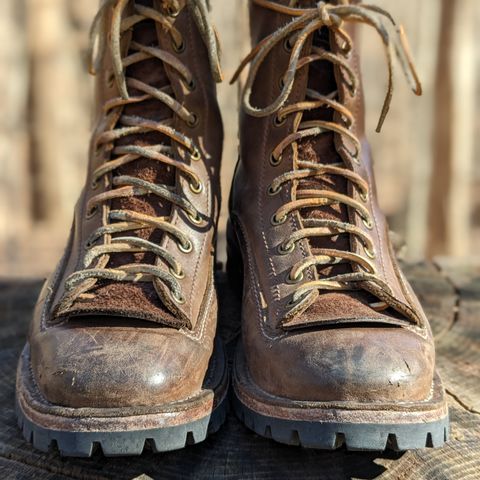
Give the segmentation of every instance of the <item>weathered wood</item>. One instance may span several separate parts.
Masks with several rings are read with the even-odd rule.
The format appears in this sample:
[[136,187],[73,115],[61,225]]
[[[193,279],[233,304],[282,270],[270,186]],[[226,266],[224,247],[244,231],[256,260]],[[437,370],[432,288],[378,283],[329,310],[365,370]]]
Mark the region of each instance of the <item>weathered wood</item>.
[[471,249],[471,218],[473,210],[472,184],[471,179],[474,172],[475,122],[477,112],[476,103],[470,100],[476,96],[476,65],[474,61],[476,50],[476,36],[478,16],[476,14],[478,6],[476,0],[459,0],[458,5],[457,22],[455,26],[453,48],[454,55],[451,75],[453,79],[453,116],[451,120],[452,150],[451,154],[454,167],[452,171],[448,209],[448,228],[447,235],[448,247],[442,253],[448,255],[467,256]]
[[0,127],[0,262],[12,267],[19,259],[16,243],[17,239],[25,235],[30,225],[30,201],[31,179],[29,175],[29,141],[27,119],[28,101],[28,80],[29,72],[25,26],[26,9],[24,0],[1,0],[0,5],[0,102],[1,106]]
[[375,4],[391,12],[396,21],[404,26],[410,43],[416,66],[422,82],[423,94],[419,99],[412,93],[399,70],[395,78],[395,90],[390,112],[380,135],[374,132],[385,95],[387,78],[384,47],[375,30],[362,26],[361,58],[366,98],[367,134],[372,146],[378,183],[379,200],[382,208],[389,218],[393,229],[401,233],[407,241],[408,248],[407,255],[410,259],[424,258],[428,228],[427,220],[428,212],[428,190],[424,186],[429,183],[432,167],[432,145],[431,134],[433,119],[433,107],[435,103],[435,72],[437,60],[437,43],[441,3],[437,0],[404,0],[400,2],[393,2],[389,0],[376,0]]
[[448,201],[450,193],[450,182],[453,167],[451,126],[453,117],[453,59],[454,55],[453,44],[454,35],[455,17],[457,13],[457,0],[442,0],[441,33],[439,39],[439,50],[443,52],[439,57],[436,78],[436,98],[435,135],[436,139],[434,143],[435,164],[437,176],[431,177],[429,209],[431,214],[429,218],[429,251],[437,255],[445,249],[447,241],[448,221]]
[[443,274],[448,278],[456,292],[458,299],[453,322],[448,332],[437,339],[437,349],[439,357],[439,368],[445,379],[446,390],[467,410],[480,415],[480,324],[479,320],[480,304],[480,266],[473,264],[465,264],[461,267],[447,259],[439,259],[438,264]]
[[250,40],[248,23],[247,2],[243,1],[225,2],[225,0],[212,0],[212,18],[218,30],[222,48],[222,65],[224,76],[224,82],[218,86],[218,98],[222,111],[225,138],[223,151],[222,176],[222,209],[219,224],[218,251],[218,258],[221,262],[226,260],[226,238],[225,229],[228,217],[228,199],[231,181],[238,156],[238,119],[239,99],[236,86],[231,86],[229,82],[238,66],[240,59],[248,53],[250,46]]
[[[32,107],[32,161],[35,167],[37,196],[35,218],[53,224],[64,223],[70,221],[72,208],[84,179],[90,127],[89,105],[91,85],[85,74],[84,52],[78,49],[84,42],[80,44],[75,34],[77,27],[72,16],[73,12],[69,6],[71,2],[63,0],[27,0],[28,9],[29,43],[32,59],[31,91]],[[97,1],[82,1],[82,8],[93,17]]]
[[[0,321],[0,478],[55,480],[76,479],[224,479],[237,480],[260,479],[275,480],[279,479],[334,480],[351,479],[414,480],[478,480],[480,476],[480,325],[477,318],[480,307],[480,260],[461,266],[444,259],[438,261],[436,266],[422,264],[406,266],[406,270],[426,308],[438,340],[438,366],[449,394],[452,425],[452,439],[444,448],[439,450],[423,450],[401,454],[388,453],[324,452],[284,446],[256,436],[249,431],[231,414],[221,431],[203,443],[181,451],[157,455],[147,453],[137,458],[104,458],[99,455],[92,459],[61,459],[56,452],[41,454],[24,442],[16,426],[13,406],[15,366],[24,338],[37,292],[40,287],[40,281],[0,282],[0,307],[3,313]],[[218,274],[221,304],[220,332],[231,353],[239,328],[239,299],[228,285],[223,274]]]

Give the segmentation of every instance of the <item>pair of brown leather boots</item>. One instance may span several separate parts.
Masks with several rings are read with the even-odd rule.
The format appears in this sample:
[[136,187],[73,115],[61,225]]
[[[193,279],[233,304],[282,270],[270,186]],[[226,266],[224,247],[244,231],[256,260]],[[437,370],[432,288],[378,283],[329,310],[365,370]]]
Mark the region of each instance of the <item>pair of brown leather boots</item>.
[[[364,135],[363,102],[353,24],[373,26],[386,46],[390,84],[379,127],[385,118],[391,97],[392,68],[396,56],[417,94],[421,92],[403,35],[386,11],[349,0],[335,2],[251,0],[251,34],[254,47],[239,69],[250,66],[243,85],[240,154],[231,193],[228,234],[228,275],[243,289],[242,331],[233,366],[233,402],[238,416],[255,432],[283,443],[323,449],[346,448],[371,450],[420,448],[442,446],[448,434],[448,412],[442,386],[434,368],[435,354],[430,328],[420,305],[396,263],[385,220],[377,205],[369,147]],[[64,257],[42,291],[17,372],[17,412],[25,437],[43,451],[56,442],[62,455],[89,456],[98,444],[106,455],[140,455],[146,444],[156,451],[168,451],[199,442],[220,427],[226,416],[229,376],[222,344],[216,336],[217,302],[214,278],[215,246],[220,200],[219,175],[223,132],[214,84],[221,79],[218,39],[208,17],[207,0],[104,0],[93,25],[93,69],[97,75],[97,105],[87,181],[77,206],[72,231]]]

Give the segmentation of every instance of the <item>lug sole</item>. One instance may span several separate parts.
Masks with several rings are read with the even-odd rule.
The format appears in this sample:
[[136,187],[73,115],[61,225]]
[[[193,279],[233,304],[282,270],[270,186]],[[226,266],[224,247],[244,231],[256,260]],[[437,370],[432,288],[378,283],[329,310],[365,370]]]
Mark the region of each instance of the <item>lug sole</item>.
[[236,414],[245,425],[259,435],[284,444],[324,450],[333,450],[344,447],[352,451],[381,451],[388,450],[401,451],[442,447],[449,437],[449,426],[448,407],[440,380],[437,376],[434,382],[432,398],[425,402],[417,403],[401,403],[389,405],[381,404],[354,404],[350,402],[311,402],[293,401],[268,395],[255,386],[244,372],[245,365],[240,367],[237,354],[233,384],[233,405]]
[[57,449],[62,457],[89,457],[100,451],[107,457],[141,455],[146,449],[156,453],[177,450],[203,441],[210,435],[218,431],[226,419],[228,406],[228,375],[226,369],[221,384],[214,391],[208,390],[201,392],[197,398],[191,398],[187,401],[159,407],[158,411],[133,411],[129,408],[121,409],[79,409],[55,406],[40,398],[38,390],[32,382],[27,345],[19,362],[17,377],[16,411],[18,423],[25,439],[37,449],[44,452]]

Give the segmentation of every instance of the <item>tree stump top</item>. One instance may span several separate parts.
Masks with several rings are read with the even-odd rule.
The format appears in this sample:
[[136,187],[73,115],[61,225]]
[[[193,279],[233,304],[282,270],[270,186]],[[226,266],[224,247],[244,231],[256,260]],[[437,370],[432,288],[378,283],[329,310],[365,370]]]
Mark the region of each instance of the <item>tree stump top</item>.
[[[430,318],[437,345],[437,366],[445,385],[449,399],[452,432],[450,442],[442,449],[400,453],[323,452],[281,445],[255,435],[245,428],[231,413],[223,428],[204,442],[177,452],[161,454],[146,453],[140,457],[106,458],[99,455],[90,459],[64,459],[54,452],[44,454],[35,450],[24,441],[16,425],[14,410],[14,392],[16,363],[23,344],[34,304],[42,282],[38,280],[0,280],[0,305],[2,313],[0,322],[0,479],[64,480],[69,479],[222,479],[237,480],[260,479],[278,480],[297,479],[318,479],[461,480],[480,480],[480,259],[463,264],[445,258],[432,264],[407,265],[405,270]],[[220,296],[220,332],[231,353],[239,330],[239,302],[228,285],[224,274],[218,273]]]

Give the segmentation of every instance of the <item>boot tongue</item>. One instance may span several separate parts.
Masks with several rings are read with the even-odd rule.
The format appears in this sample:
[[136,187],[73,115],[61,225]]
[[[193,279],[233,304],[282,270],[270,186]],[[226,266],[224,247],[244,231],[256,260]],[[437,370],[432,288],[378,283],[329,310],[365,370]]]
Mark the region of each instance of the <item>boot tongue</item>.
[[[365,291],[320,291],[318,299],[300,315],[288,322],[287,328],[299,328],[318,323],[352,320],[359,318],[379,321],[386,316],[372,309],[368,303],[377,300],[372,295]],[[315,137],[306,138],[298,142],[298,159],[323,164],[342,164],[343,160],[336,151],[334,133],[325,133]],[[328,61],[318,61],[310,64],[307,88],[323,95],[328,95],[337,90],[337,86],[333,64]],[[320,178],[312,178],[300,181],[297,187],[297,195],[304,190],[325,190],[348,195],[348,182],[344,177],[336,175],[325,175]],[[341,222],[349,222],[347,207],[341,203],[328,206],[302,209],[300,214],[303,219],[326,219]],[[312,255],[318,255],[322,249],[334,249],[342,251],[351,251],[350,234],[342,233],[332,237],[313,237],[309,239]],[[351,263],[346,263],[331,266],[317,267],[319,279],[352,272]],[[303,113],[303,121],[316,120],[333,121],[333,109],[322,108]],[[330,50],[330,30],[325,27],[314,33],[313,45],[326,50]],[[317,2],[302,2],[308,7]]]
[[[171,167],[156,161],[144,158],[140,158],[116,170],[115,175],[120,176],[126,175],[141,179],[154,184],[175,185],[175,170]],[[125,210],[157,217],[170,215],[171,209],[170,203],[154,195],[139,196],[117,199],[112,202],[111,208]],[[127,78],[132,78],[159,89],[170,85],[163,63],[159,60],[151,58],[128,67],[126,74]],[[123,109],[123,115],[139,117],[159,122],[172,118],[172,111],[161,102],[155,99],[150,99],[145,101],[128,105]],[[156,132],[150,132],[146,134],[126,136],[117,141],[117,146],[129,145],[142,146],[161,145],[171,145],[170,138]],[[149,19],[135,26],[132,36],[132,41],[143,45],[158,46],[158,41],[155,23]],[[111,256],[110,267],[115,268],[128,263],[136,262],[154,264],[155,258],[153,253],[137,253],[135,254],[115,254]],[[164,233],[157,229],[142,229],[129,232],[129,236],[136,236],[159,244]],[[152,6],[152,0],[137,0],[137,3],[150,7]],[[129,93],[132,97],[144,94],[130,87]],[[116,236],[124,236],[123,233]]]
[[[318,136],[308,138],[298,142],[298,159],[320,164],[342,164],[343,160],[336,151],[333,133],[325,133]],[[328,95],[337,90],[336,80],[332,63],[327,61],[318,61],[310,65],[308,84],[307,88],[323,95]],[[347,195],[348,182],[344,177],[337,175],[325,175],[320,178],[310,178],[299,182],[297,189],[297,195],[304,190],[327,190]],[[343,222],[349,222],[347,207],[342,204],[334,204],[318,208],[306,208],[300,212],[303,219],[325,219]],[[310,244],[313,255],[319,254],[319,249],[334,249],[346,251],[350,249],[350,243],[349,234],[343,233],[333,237],[310,237]],[[317,120],[328,121],[333,121],[333,109],[323,108],[305,112],[303,116],[303,121]],[[318,272],[321,277],[351,272],[352,270],[350,264],[341,264],[333,266],[318,267]],[[314,46],[328,50],[330,50],[329,31],[326,27],[315,33],[313,41]]]
[[[158,296],[152,282],[123,282],[99,281],[91,291],[94,295],[90,298],[78,299],[71,308],[72,315],[112,315],[149,320],[171,326],[182,326],[179,322],[164,306]],[[127,175],[156,184],[175,185],[175,170],[171,167],[156,161],[141,158],[115,170],[114,176]],[[111,209],[131,211],[155,217],[170,216],[171,204],[154,195],[145,195],[126,198],[116,199],[111,202]],[[126,74],[127,78],[133,78],[156,88],[166,87],[170,85],[163,63],[157,59],[148,59],[128,67]],[[122,114],[128,116],[136,116],[160,122],[172,117],[172,111],[161,102],[153,98],[145,101],[125,106]],[[142,135],[133,135],[122,138],[116,142],[116,146],[127,145],[145,146],[156,145],[171,145],[170,139],[160,133],[150,132]],[[155,22],[146,20],[133,27],[132,41],[149,46],[159,46]],[[107,268],[114,268],[133,263],[154,264],[156,257],[151,253],[138,253],[132,254],[116,253],[111,255]],[[127,236],[135,236],[160,245],[164,233],[157,229],[143,229],[127,232]],[[137,3],[150,7],[154,6],[152,0],[137,0]],[[129,93],[131,97],[144,94],[129,87]],[[116,234],[116,236],[125,236],[125,234]]]

